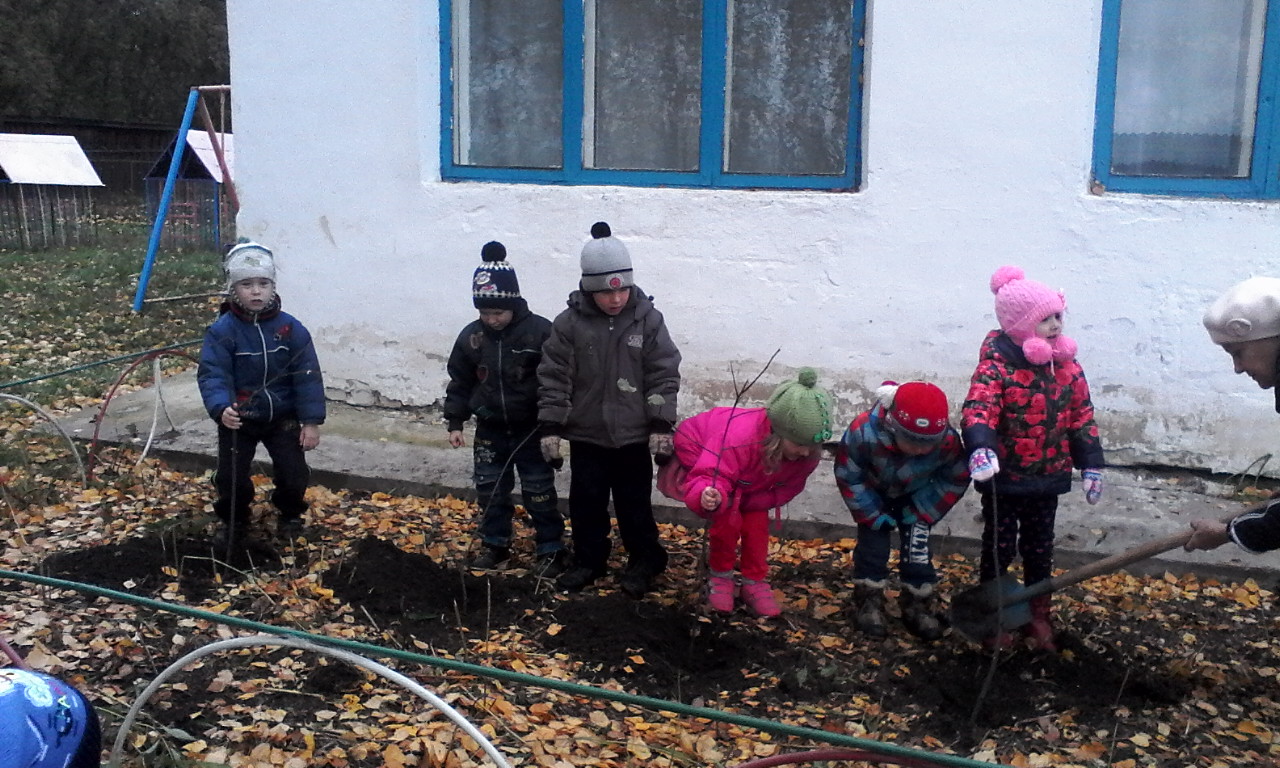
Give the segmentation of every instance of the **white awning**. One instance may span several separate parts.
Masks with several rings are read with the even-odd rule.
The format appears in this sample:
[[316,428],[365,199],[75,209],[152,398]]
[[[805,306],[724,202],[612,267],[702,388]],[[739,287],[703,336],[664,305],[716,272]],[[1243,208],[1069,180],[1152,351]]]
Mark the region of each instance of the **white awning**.
[[[210,139],[210,135],[204,130],[191,129],[187,134],[187,145],[196,155],[214,180],[219,183],[225,181]],[[218,142],[221,147],[229,171],[234,177],[234,164],[233,135],[228,133],[218,133]]]
[[104,186],[75,137],[62,135],[18,134],[0,134],[0,170],[12,183],[30,184],[86,186]]

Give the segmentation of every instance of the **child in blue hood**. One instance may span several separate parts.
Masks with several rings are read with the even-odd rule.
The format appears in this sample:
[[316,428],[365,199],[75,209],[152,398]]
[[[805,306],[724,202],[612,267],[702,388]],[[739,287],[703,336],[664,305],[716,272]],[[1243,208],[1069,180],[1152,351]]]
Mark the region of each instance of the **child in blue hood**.
[[68,683],[44,673],[11,667],[0,669],[0,766],[16,768],[99,768],[101,753],[100,725],[95,711],[82,694]]

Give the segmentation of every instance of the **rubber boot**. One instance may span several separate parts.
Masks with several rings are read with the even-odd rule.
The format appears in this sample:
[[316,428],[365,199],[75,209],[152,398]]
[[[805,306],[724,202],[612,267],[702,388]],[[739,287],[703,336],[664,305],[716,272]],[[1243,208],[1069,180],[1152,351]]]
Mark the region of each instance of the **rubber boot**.
[[733,611],[738,588],[732,573],[726,572],[722,573],[712,572],[708,582],[708,604],[713,611],[728,613]]
[[771,585],[765,581],[753,581],[744,578],[740,588],[740,594],[749,611],[759,617],[775,617],[781,614],[781,610],[774,596]]
[[887,634],[886,623],[883,610],[884,606],[884,599],[885,581],[860,580],[855,582],[854,596],[856,609],[855,620],[860,631],[872,638],[884,638]]
[[1031,648],[1052,652],[1056,652],[1057,648],[1052,621],[1052,607],[1050,595],[1041,595],[1033,598],[1029,601],[1032,617],[1031,621],[1023,628],[1023,632]]
[[903,622],[910,633],[925,641],[936,641],[943,636],[943,627],[939,615],[939,605],[934,584],[925,584],[918,586],[904,585],[899,597],[899,603]]

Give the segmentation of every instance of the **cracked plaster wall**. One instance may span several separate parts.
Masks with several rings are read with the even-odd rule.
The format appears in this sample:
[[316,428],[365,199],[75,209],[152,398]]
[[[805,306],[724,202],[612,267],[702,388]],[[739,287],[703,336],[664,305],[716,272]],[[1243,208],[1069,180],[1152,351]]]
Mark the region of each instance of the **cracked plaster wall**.
[[1010,262],[1068,294],[1067,324],[1093,387],[1105,441],[1116,461],[1238,471],[1272,448],[1279,425],[1268,394],[1232,373],[1227,356],[1207,341],[1198,318],[1215,295],[1241,278],[1275,269],[1280,205],[1089,193],[1100,2],[873,3],[867,32],[863,137],[864,182],[859,192],[709,190],[444,182],[439,179],[438,10],[432,2],[372,0],[355,11],[345,3],[229,1],[241,232],[267,244],[279,254],[281,295],[316,335],[331,397],[359,403],[429,407],[443,394],[445,360],[457,332],[474,316],[468,287],[484,241],[503,240],[533,310],[554,317],[578,279],[578,254],[592,221],[607,219],[632,252],[638,285],[655,297],[685,358],[682,414],[727,402],[778,353],[747,399],[758,398],[801,365],[813,365],[839,397],[841,420],[851,418],[883,379],[933,378],[959,406],[983,335],[995,323],[987,281],[994,268]]

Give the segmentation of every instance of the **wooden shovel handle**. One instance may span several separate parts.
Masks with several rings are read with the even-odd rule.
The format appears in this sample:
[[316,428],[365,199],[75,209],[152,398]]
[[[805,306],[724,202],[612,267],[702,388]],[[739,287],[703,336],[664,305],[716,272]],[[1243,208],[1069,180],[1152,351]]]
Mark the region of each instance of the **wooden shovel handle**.
[[[1091,578],[1117,570],[1125,566],[1177,548],[1186,544],[1195,531],[1189,526],[1186,530],[1161,538],[1089,563],[1055,577],[1030,585],[1010,596],[1009,602],[1019,602],[1069,586]],[[1236,511],[1221,519],[1222,522],[1229,522],[1242,515],[1265,510],[1272,502],[1267,502],[1242,511]]]

